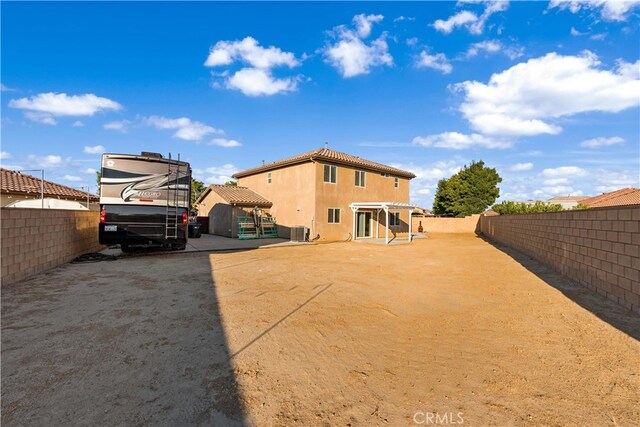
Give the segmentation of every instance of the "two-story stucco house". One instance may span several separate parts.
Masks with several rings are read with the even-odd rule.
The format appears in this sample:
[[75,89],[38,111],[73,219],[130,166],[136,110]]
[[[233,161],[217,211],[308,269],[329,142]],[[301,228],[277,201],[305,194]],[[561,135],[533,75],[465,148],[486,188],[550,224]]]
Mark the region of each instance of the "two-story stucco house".
[[[320,240],[344,240],[354,235],[359,239],[384,235],[388,228],[393,233],[407,232],[411,213],[409,203],[409,181],[416,176],[412,173],[326,148],[321,148],[313,151],[270,163],[234,174],[239,186],[248,188],[271,202],[270,213],[285,230],[289,227],[301,225],[307,227],[311,238],[318,236]],[[387,216],[390,221],[387,229],[386,221]]]

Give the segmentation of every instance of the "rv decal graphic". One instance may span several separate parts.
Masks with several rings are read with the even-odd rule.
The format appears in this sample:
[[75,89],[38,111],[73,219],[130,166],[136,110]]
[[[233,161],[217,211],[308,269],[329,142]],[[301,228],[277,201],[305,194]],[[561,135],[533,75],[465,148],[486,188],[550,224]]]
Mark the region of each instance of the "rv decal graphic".
[[146,198],[159,198],[162,190],[169,190],[168,181],[168,176],[164,174],[149,175],[146,179],[140,179],[124,188],[121,193],[121,198],[125,201],[130,201],[132,197],[137,198],[141,197]]

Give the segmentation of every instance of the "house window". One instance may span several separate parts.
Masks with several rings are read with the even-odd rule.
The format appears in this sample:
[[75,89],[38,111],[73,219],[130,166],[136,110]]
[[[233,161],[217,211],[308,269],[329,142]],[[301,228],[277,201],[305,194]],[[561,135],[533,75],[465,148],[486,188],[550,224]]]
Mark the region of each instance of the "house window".
[[365,187],[365,171],[360,171],[356,170],[355,173],[355,186],[358,187]]
[[399,187],[399,179],[398,177],[394,177],[394,187],[397,188]]
[[400,212],[396,212],[394,213],[390,213],[389,216],[389,225],[392,226],[399,226],[400,224]]
[[336,224],[340,223],[340,209],[338,208],[329,208],[328,211],[328,223],[333,224],[331,223]]
[[336,183],[337,179],[337,169],[335,165],[324,165],[324,182],[332,183]]
[[270,184],[272,183],[272,174],[270,171],[267,175],[267,183]]

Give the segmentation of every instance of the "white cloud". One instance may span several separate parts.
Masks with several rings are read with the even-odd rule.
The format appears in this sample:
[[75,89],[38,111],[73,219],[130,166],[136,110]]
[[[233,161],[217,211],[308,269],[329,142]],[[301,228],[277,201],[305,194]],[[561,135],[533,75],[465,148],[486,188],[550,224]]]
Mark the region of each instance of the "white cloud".
[[601,17],[607,21],[626,21],[630,11],[640,4],[640,0],[551,0],[548,7],[553,8],[559,7],[562,11],[567,9],[574,13],[576,13],[583,9],[599,10]]
[[517,172],[527,171],[532,169],[534,165],[530,162],[526,162],[528,163],[517,163],[513,165],[509,168],[510,171]]
[[78,120],[76,121],[72,124],[72,127],[84,127],[84,123],[81,121]]
[[571,27],[570,34],[573,36],[582,36],[588,34],[579,31],[573,27]]
[[293,53],[283,51],[279,48],[272,46],[266,48],[261,46],[257,40],[251,37],[247,37],[242,40],[232,41],[219,41],[211,48],[204,65],[210,67],[231,66],[234,62],[238,62],[249,65],[231,74],[228,69],[221,73],[212,73],[213,76],[222,78],[224,85],[214,82],[213,87],[224,87],[228,89],[237,90],[248,96],[265,96],[296,91],[300,77],[276,78],[272,72],[272,68],[284,66],[291,68],[299,66],[300,62]]
[[27,98],[12,99],[9,103],[9,107],[19,109],[27,110],[25,116],[29,119],[36,122],[52,125],[56,124],[54,117],[67,116],[92,116],[97,112],[111,110],[119,110],[123,107],[118,103],[107,98],[99,97],[93,94],[73,95],[70,96],[65,93],[43,93]]
[[435,21],[433,25],[435,29],[446,34],[451,33],[455,27],[458,27],[470,24],[471,23],[477,22],[478,18],[476,14],[472,12],[466,11],[461,11],[445,20],[439,19]]
[[459,12],[445,20],[436,20],[433,25],[435,29],[446,34],[450,33],[457,27],[464,27],[472,34],[478,35],[483,33],[487,20],[494,14],[506,10],[509,6],[509,1],[505,0],[488,0],[483,2],[478,2],[485,6],[483,13],[479,16],[472,12],[466,10]]
[[[538,194],[542,195],[542,194],[546,195],[559,196],[559,195],[566,196],[580,196],[584,193],[580,190],[576,190],[570,186],[565,186],[559,185],[561,186],[551,186],[543,187]],[[536,191],[533,192],[536,194]]]
[[234,147],[238,147],[242,145],[239,141],[231,139],[221,138],[213,138],[209,143],[209,145],[214,145],[223,147],[228,148]]
[[11,88],[1,83],[0,84],[0,92],[13,92],[17,90],[12,88]]
[[568,178],[583,177],[587,175],[587,171],[582,168],[574,166],[561,166],[563,167],[551,168],[547,168],[542,171],[541,176],[548,178]]
[[228,65],[235,61],[240,61],[248,64],[253,67],[263,69],[268,69],[280,66],[296,67],[300,64],[293,53],[283,51],[279,48],[272,46],[267,48],[260,46],[259,42],[252,37],[247,37],[242,40],[234,41],[219,41],[211,49],[208,57],[204,65],[208,67],[214,67],[224,65]]
[[372,68],[380,66],[393,66],[393,57],[389,54],[385,33],[368,44],[362,40],[371,34],[371,23],[382,21],[383,15],[370,15],[366,17],[358,15],[353,19],[357,30],[353,31],[344,26],[334,28],[337,40],[336,44],[329,44],[321,51],[324,53],[326,62],[339,70],[343,77],[347,78],[370,73]]
[[83,152],[86,154],[101,154],[105,152],[105,147],[101,145],[98,145],[94,146],[84,146]]
[[23,170],[23,167],[18,165],[15,165],[5,164],[3,162],[2,167],[8,170],[16,171],[20,171]]
[[518,64],[500,73],[493,74],[487,84],[474,81],[467,81],[454,85],[452,89],[464,93],[464,101],[459,109],[475,130],[488,135],[504,135],[517,136],[545,134],[558,134],[562,129],[558,126],[548,122],[552,119],[591,111],[608,112],[617,112],[640,104],[640,81],[638,77],[640,60],[633,65],[619,60],[615,70],[604,70],[599,68],[600,63],[593,53],[586,51],[577,56],[563,56],[553,53]]
[[89,174],[94,174],[98,171],[96,169],[92,168],[87,168],[81,172],[84,172],[82,173]]
[[485,40],[485,41],[474,43],[470,46],[465,55],[468,59],[476,56],[483,52],[489,54],[502,53],[511,59],[515,59],[524,55],[524,48],[517,46],[505,46],[500,40]]
[[551,179],[547,179],[542,182],[546,186],[553,186],[569,184],[570,180],[567,178],[555,178]]
[[129,125],[132,123],[128,120],[122,120],[118,121],[114,121],[104,124],[103,127],[104,129],[118,131],[118,132],[127,133],[128,131]]
[[63,180],[73,182],[77,182],[82,181],[82,178],[75,176],[69,175],[65,175],[63,178]]
[[444,53],[438,53],[434,55],[430,55],[425,51],[421,51],[415,63],[417,68],[431,68],[439,71],[445,74],[449,74],[453,70],[452,66]]
[[380,22],[384,19],[384,16],[379,14],[377,15],[368,15],[361,14],[354,16],[353,21],[356,27],[357,34],[361,38],[367,38],[371,35],[372,24]]
[[238,71],[226,79],[226,88],[231,89],[239,90],[245,95],[254,97],[296,91],[299,80],[298,78],[289,78],[279,79],[274,77],[269,70],[257,68],[245,68]]
[[581,142],[579,146],[590,148],[596,148],[613,145],[626,143],[623,138],[616,136],[607,138],[605,137],[600,137],[587,140]]
[[410,17],[400,16],[396,18],[394,18],[393,22],[411,21],[415,21],[415,17]]
[[70,162],[70,158],[63,159],[60,155],[49,155],[45,156],[29,155],[27,158],[30,163],[36,166],[43,168],[53,168],[65,166]]
[[49,125],[56,125],[57,123],[53,116],[47,113],[28,111],[24,113],[26,118],[34,122]]
[[232,164],[225,164],[221,166],[215,166],[209,167],[203,170],[201,169],[194,169],[193,172],[194,176],[199,177],[204,177],[201,179],[206,185],[215,184],[223,184],[228,181],[233,180],[232,175],[240,170]]
[[496,139],[478,134],[464,134],[456,132],[446,132],[427,136],[418,136],[413,139],[412,144],[427,147],[435,147],[459,150],[479,147],[493,149],[502,149],[512,147],[513,143],[507,140]]
[[143,120],[146,124],[162,130],[169,129],[176,130],[173,136],[184,140],[195,141],[199,141],[206,136],[212,134],[224,134],[222,130],[214,128],[203,123],[184,117],[176,119],[172,119],[160,116],[151,116]]
[[0,160],[9,159],[13,156],[8,152],[4,151],[0,151]]
[[417,37],[413,37],[411,38],[407,38],[405,42],[408,46],[414,46],[418,43],[419,39]]
[[600,34],[595,34],[590,36],[590,39],[593,40],[600,41],[605,40],[608,35],[608,33],[598,33]]

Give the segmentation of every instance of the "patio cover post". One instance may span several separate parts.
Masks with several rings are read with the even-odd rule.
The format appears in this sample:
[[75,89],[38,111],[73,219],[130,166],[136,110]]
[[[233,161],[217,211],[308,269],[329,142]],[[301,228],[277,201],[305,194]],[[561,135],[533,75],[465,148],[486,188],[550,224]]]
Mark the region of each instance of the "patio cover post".
[[376,212],[377,212],[376,223],[376,239],[380,238],[379,237],[379,219],[380,209],[377,209]]
[[353,222],[352,229],[353,233],[352,235],[352,239],[354,242],[357,238],[356,231],[356,212],[358,211],[358,207],[351,206],[351,209],[353,213]]
[[409,232],[408,241],[411,242],[412,242],[412,216],[413,208],[410,208],[409,211]]
[[389,208],[386,206],[383,208],[385,212],[385,244],[388,245],[389,241]]

